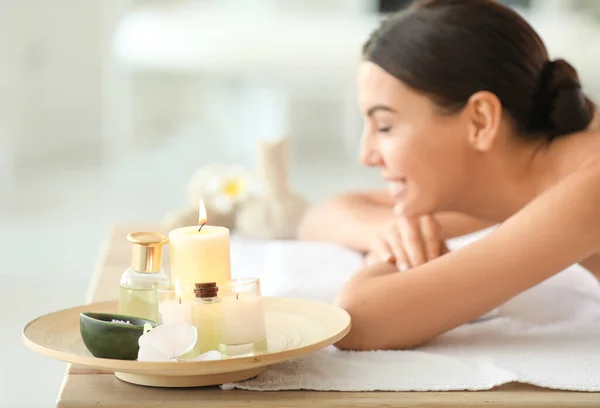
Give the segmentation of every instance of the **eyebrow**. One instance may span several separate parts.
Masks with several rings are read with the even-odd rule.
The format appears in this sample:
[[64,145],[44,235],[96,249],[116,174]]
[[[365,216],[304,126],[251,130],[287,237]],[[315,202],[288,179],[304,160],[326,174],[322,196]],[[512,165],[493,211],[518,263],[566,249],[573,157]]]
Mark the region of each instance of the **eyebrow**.
[[367,116],[372,116],[375,112],[380,111],[384,111],[393,113],[397,113],[397,111],[396,111],[390,107],[383,105],[373,105],[367,112]]

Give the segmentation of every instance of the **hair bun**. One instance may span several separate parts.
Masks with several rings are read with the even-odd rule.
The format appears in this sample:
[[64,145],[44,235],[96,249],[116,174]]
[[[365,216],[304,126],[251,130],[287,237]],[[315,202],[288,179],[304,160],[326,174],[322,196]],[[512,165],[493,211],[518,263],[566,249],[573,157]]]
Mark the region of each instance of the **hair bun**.
[[558,59],[553,61],[548,61],[542,70],[540,87],[538,92],[534,117],[533,130],[549,132],[550,139],[563,135],[584,130],[588,127],[594,116],[595,105],[584,95],[577,72],[573,66],[563,59]]

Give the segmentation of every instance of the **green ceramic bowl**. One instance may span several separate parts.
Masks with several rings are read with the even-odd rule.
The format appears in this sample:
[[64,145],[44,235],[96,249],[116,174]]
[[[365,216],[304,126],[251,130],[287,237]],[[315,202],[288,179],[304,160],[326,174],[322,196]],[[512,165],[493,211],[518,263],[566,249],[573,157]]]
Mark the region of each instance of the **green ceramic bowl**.
[[[87,348],[94,357],[101,358],[128,360],[136,360],[139,349],[138,341],[143,332],[143,327],[145,323],[149,323],[154,327],[158,324],[153,321],[135,317],[115,314],[86,312],[80,314],[80,332],[84,343]],[[132,324],[112,322],[112,320],[128,321]]]

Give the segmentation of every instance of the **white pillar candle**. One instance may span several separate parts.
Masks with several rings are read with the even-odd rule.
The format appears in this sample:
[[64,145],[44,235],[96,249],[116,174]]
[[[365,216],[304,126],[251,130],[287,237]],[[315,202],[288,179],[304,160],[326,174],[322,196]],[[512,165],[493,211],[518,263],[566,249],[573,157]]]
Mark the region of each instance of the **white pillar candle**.
[[218,226],[204,225],[206,221],[206,215],[203,203],[200,202],[200,225],[180,228],[170,231],[169,236],[169,242],[171,262],[171,280],[179,279],[183,290],[183,300],[193,301],[194,296],[193,291],[194,283],[216,282],[219,287],[223,286],[231,279],[230,264],[230,236],[228,228]]

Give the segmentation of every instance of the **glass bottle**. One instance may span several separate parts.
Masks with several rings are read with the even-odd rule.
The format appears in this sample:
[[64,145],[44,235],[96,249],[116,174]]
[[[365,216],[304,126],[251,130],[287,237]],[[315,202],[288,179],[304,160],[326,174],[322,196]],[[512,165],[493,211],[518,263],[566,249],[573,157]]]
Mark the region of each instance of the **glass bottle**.
[[194,351],[196,356],[212,350],[219,350],[219,346],[222,342],[223,324],[223,313],[221,299],[217,296],[218,288],[215,282],[209,282],[207,283],[196,283],[194,291],[196,298],[192,308],[192,315],[193,325],[197,328],[198,336]]
[[127,235],[127,239],[133,244],[132,251],[131,265],[122,275],[120,281],[119,314],[148,319],[158,323],[159,321],[158,300],[157,289],[165,289],[170,287],[170,280],[162,268],[162,247],[168,240],[164,235],[150,232],[138,232]]

